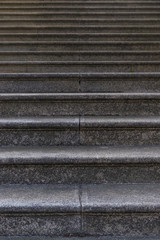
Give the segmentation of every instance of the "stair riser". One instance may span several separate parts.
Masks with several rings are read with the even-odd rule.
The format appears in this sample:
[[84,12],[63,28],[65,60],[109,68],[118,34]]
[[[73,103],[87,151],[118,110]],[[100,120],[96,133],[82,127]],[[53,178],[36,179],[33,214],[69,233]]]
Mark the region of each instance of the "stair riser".
[[0,36],[0,41],[46,41],[158,41],[160,40],[160,36],[159,34],[141,35],[135,35],[131,34],[129,35],[113,34],[92,34],[88,35],[87,33],[82,35],[82,34],[57,34],[43,34],[45,35],[41,34],[37,35],[38,34],[15,34],[9,35],[11,34],[6,34],[6,35],[1,33]]
[[94,51],[92,52],[99,51],[113,51],[111,50],[118,51],[150,51],[160,49],[160,43],[156,42],[142,42],[138,43],[134,42],[117,42],[119,43],[113,42],[114,43],[108,42],[98,42],[100,43],[92,42],[86,43],[84,42],[80,43],[76,42],[64,43],[57,42],[53,43],[54,42],[44,43],[36,43],[28,42],[30,43],[25,43],[21,42],[13,43],[0,43],[0,51],[29,51]]
[[23,7],[40,7],[40,8],[44,6],[45,7],[50,7],[54,8],[54,7],[58,8],[62,7],[62,8],[66,7],[66,8],[70,7],[81,8],[83,9],[89,7],[99,7],[97,8],[105,7],[103,8],[112,7],[132,7],[130,8],[137,7],[150,7],[152,8],[158,6],[156,7],[160,7],[160,5],[158,1],[156,2],[131,2],[133,3],[129,2],[102,2],[104,3],[96,2],[89,2],[91,3],[84,2],[80,3],[70,2],[64,3],[58,2],[60,3],[52,2],[45,1],[43,2],[38,2],[40,3],[32,2],[21,2],[17,3],[9,2],[0,2],[1,7],[9,7],[7,8],[14,7],[18,7],[16,8]]
[[44,78],[42,79],[35,79],[37,80],[31,79],[28,81],[22,78],[23,79],[15,80],[11,81],[11,80],[8,81],[7,79],[3,81],[0,81],[0,92],[4,92],[2,93],[9,92],[20,92],[18,93],[25,92],[46,92],[50,93],[57,92],[78,92],[79,90],[79,82],[78,78],[70,78],[70,80],[58,78],[54,80],[50,79],[49,80]]
[[90,64],[86,63],[78,64],[71,65],[73,64],[65,64],[61,63],[57,64],[52,63],[46,64],[24,64],[14,64],[10,63],[4,64],[0,64],[0,72],[3,73],[5,72],[10,73],[17,73],[15,72],[24,73],[31,73],[29,72],[36,73],[45,73],[43,72],[50,73],[55,73],[63,71],[64,72],[90,73],[91,72],[128,72],[126,73],[133,72],[159,72],[160,67],[160,63],[138,63],[129,64],[128,62],[121,64],[119,61],[119,63],[99,64]]
[[114,25],[111,27],[102,27],[98,26],[92,27],[88,26],[84,27],[64,27],[60,26],[50,27],[38,27],[40,26],[34,27],[27,27],[29,26],[23,27],[16,27],[11,26],[5,27],[0,27],[0,33],[152,33],[150,34],[160,32],[160,27],[152,26],[154,27],[145,27],[141,25],[137,26],[129,27],[123,26],[125,27],[118,27]]
[[160,90],[160,83],[158,79],[156,80],[143,78],[139,79],[118,79],[120,80],[112,79],[105,79],[107,80],[98,79],[98,76],[97,79],[93,80],[92,79],[84,81],[81,82],[81,91],[84,92],[136,92],[159,92]]
[[0,115],[3,116],[40,116],[69,115],[88,115],[95,116],[102,115],[109,116],[107,115],[115,116],[113,115],[126,116],[149,116],[160,115],[160,100],[142,100],[144,99],[136,100],[119,100],[121,99],[113,100],[98,100],[100,101],[92,100],[85,101],[75,100],[69,101],[65,100],[56,102],[51,100],[45,101],[36,101],[36,97],[35,100],[29,101],[22,100],[16,101],[12,100],[8,101],[0,101]]
[[18,130],[12,129],[8,130],[2,129],[0,131],[0,146],[18,146],[16,145],[23,146],[39,146],[46,145],[44,146],[63,145],[79,145],[79,134],[78,130],[64,129],[65,130],[59,129],[55,129],[57,130],[52,129],[48,129],[44,128],[46,129],[33,130],[35,129],[27,130]]
[[[28,237],[35,236],[63,236],[70,235],[70,234],[78,236],[81,232],[80,230],[81,226],[81,219],[80,214],[73,214],[71,213],[67,215],[62,213],[62,214],[43,213],[37,214],[30,212],[32,213],[26,214],[27,213],[18,214],[14,213],[8,214],[1,214],[0,221],[1,219],[1,225],[2,227],[0,231],[0,235],[3,236],[3,235],[10,236],[30,236]],[[13,226],[17,226],[16,228]]]
[[11,166],[3,165],[0,166],[0,184],[93,184],[116,183],[158,183],[160,176],[160,165],[153,164],[151,165],[121,165],[97,165],[89,166],[82,164],[78,166],[72,165],[71,166],[65,165],[27,165],[9,165]]
[[125,60],[132,61],[159,61],[160,59],[160,51],[159,53],[155,52],[151,53],[136,53],[118,52],[116,53],[112,52],[104,53],[99,52],[95,53],[94,52],[86,53],[72,53],[70,52],[66,53],[62,52],[58,53],[38,53],[40,54],[34,53],[18,53],[14,52],[16,53],[0,53],[0,61],[127,61]]
[[130,214],[126,213],[127,214],[98,214],[100,215],[95,214],[91,214],[85,215],[84,213],[83,223],[84,231],[86,235],[113,235],[113,236],[117,234],[119,236],[123,235],[123,237],[126,236],[144,236],[144,234],[146,238],[147,235],[152,236],[157,234],[158,236],[159,232],[159,214],[151,213],[152,214],[146,213],[147,214],[139,213],[134,213]]
[[100,77],[94,78],[86,78],[79,79],[78,77],[62,78],[59,77],[55,78],[37,78],[35,79],[31,77],[27,80],[28,79],[21,77],[18,81],[18,77],[13,79],[12,81],[12,77],[3,80],[3,78],[0,79],[0,87],[1,85],[0,92],[3,93],[28,93],[41,92],[45,93],[46,92],[50,93],[59,92],[80,92],[78,91],[85,92],[134,92],[160,92],[160,83],[159,78],[155,78],[148,77],[133,79],[128,77],[128,79],[124,78],[120,78],[116,79],[111,77],[101,79]]
[[88,26],[93,25],[97,26],[106,25],[112,25],[114,26],[119,25],[124,26],[128,25],[128,26],[132,25],[139,26],[158,25],[160,25],[160,20],[158,19],[148,20],[143,19],[133,20],[126,19],[122,20],[121,19],[113,20],[81,20],[65,20],[67,19],[61,20],[52,20],[54,21],[46,20],[41,20],[37,21],[33,20],[25,20],[21,19],[23,20],[1,20],[0,23],[0,27],[8,27],[17,25],[18,26],[23,28],[23,26],[34,27],[38,26],[38,27],[42,26],[43,27],[53,27],[58,25],[61,26],[76,26],[74,27],[81,25]]
[[[153,213],[132,213],[125,214],[121,213],[111,214],[113,213],[103,214],[83,214],[83,220],[80,215],[72,214],[65,215],[65,214],[60,215],[56,214],[24,214],[11,214],[1,215],[2,226],[0,233],[2,235],[8,235],[12,236],[16,235],[21,236],[38,236],[42,235],[49,236],[63,236],[70,235],[74,236],[85,235],[100,235],[104,234],[109,235],[138,236],[154,236],[159,234],[159,214]],[[81,228],[81,220],[83,222],[83,228]],[[15,228],[14,226],[18,226]]]
[[156,7],[150,6],[152,7],[147,6],[149,7],[85,7],[87,8],[83,7],[13,7],[2,7],[0,8],[0,12],[4,12],[4,11],[12,13],[19,11],[22,13],[24,12],[24,13],[28,12],[30,13],[35,12],[37,11],[42,13],[61,12],[72,12],[77,13],[82,12],[103,12],[110,13],[129,12],[135,12],[139,13],[152,12],[156,12],[160,10],[160,6]]
[[23,12],[25,13],[21,13],[21,11],[13,12],[9,12],[5,11],[5,13],[3,12],[0,13],[0,19],[6,20],[17,19],[17,20],[20,19],[21,20],[25,19],[32,20],[30,19],[39,20],[53,20],[70,19],[74,20],[93,19],[97,20],[102,19],[126,19],[126,18],[131,20],[135,19],[155,19],[159,18],[159,12],[155,11],[154,13],[147,11],[148,12],[138,13],[134,12],[134,9],[133,12],[128,12],[130,13],[125,12],[117,13],[111,13],[107,12],[107,13],[100,12],[95,13],[89,12],[88,13],[82,12],[78,13],[80,12],[75,13],[73,12],[66,12],[60,13],[55,12],[49,13],[43,13],[35,11],[36,12],[29,13]]
[[69,130],[48,129],[44,128],[38,130],[36,129],[27,130],[6,129],[8,130],[2,129],[0,131],[0,146],[17,146],[15,145],[24,146],[30,146],[28,145],[37,146],[42,146],[65,145],[99,145],[118,146],[116,145],[123,146],[131,146],[135,145],[139,146],[144,145],[158,145],[160,141],[160,128],[128,128],[122,127],[124,128],[108,128],[102,129],[104,128],[98,129],[100,128],[94,129],[93,128],[87,129],[81,129],[80,134],[78,130],[73,130],[69,129]]
[[81,129],[80,136],[80,143],[83,145],[103,145],[118,146],[116,145],[123,146],[131,146],[138,145],[136,146],[147,145],[158,145],[160,140],[160,129],[156,128],[127,128],[123,127],[125,128],[102,128],[101,130],[97,128],[98,129],[89,128],[91,129]]

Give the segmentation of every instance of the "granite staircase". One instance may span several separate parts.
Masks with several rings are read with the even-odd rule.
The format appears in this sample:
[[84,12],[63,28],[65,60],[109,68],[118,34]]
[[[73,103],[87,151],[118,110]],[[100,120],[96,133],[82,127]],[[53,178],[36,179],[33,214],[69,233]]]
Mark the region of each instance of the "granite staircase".
[[63,240],[160,240],[160,234],[160,1],[155,0],[0,0],[0,240],[50,240],[56,239]]

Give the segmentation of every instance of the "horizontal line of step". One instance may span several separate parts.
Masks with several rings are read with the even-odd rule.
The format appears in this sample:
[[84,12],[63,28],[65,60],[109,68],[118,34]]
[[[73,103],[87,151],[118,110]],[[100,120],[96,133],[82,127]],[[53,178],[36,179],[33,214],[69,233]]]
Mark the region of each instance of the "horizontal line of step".
[[[46,213],[92,213],[135,213],[159,213],[159,191],[160,187],[159,184],[116,184],[94,185],[81,185],[81,194],[79,186],[73,185],[38,185],[0,185],[0,192],[4,194],[0,194],[0,212],[3,213]],[[14,196],[14,199],[13,199],[8,196]],[[79,199],[79,195],[81,195],[81,201]]]
[[104,61],[127,61],[125,60],[133,61],[138,59],[138,61],[158,61],[160,58],[160,51],[67,51],[69,52],[65,51],[64,52],[60,51],[22,51],[18,52],[14,51],[10,52],[6,51],[0,51],[0,61],[20,61],[24,62],[29,61],[99,61],[97,60]]
[[44,117],[38,116],[40,117],[1,117],[0,120],[0,129],[24,129],[22,130],[29,129],[75,129],[79,130],[92,129],[96,129],[99,131],[100,129],[119,128],[125,129],[129,128],[133,129],[140,128],[156,128],[160,129],[160,118],[159,116],[139,117],[133,116],[131,117],[127,116],[123,117],[119,116],[80,116],[82,117],[74,116],[60,116]]
[[30,101],[36,102],[37,101],[66,101],[89,101],[94,100],[92,101],[111,100],[160,100],[160,93],[100,93],[96,92],[98,93],[0,93],[0,102],[3,101]]
[[152,19],[147,19],[144,18],[140,19],[97,19],[99,20],[95,19],[68,19],[50,20],[44,19],[40,20],[26,19],[21,19],[17,20],[15,19],[5,20],[1,19],[0,23],[0,27],[2,24],[3,28],[5,25],[6,27],[11,25],[18,24],[18,27],[22,26],[26,26],[27,24],[31,27],[32,26],[54,26],[52,27],[59,25],[63,27],[63,25],[67,26],[67,25],[71,26],[73,25],[78,26],[82,24],[84,24],[88,26],[91,25],[100,25],[98,24],[105,26],[105,24],[109,24],[114,25],[112,24],[119,25],[123,25],[123,23],[126,27],[127,23],[129,25],[140,25],[144,24],[151,25],[159,25],[160,23],[160,19],[156,18]]
[[160,50],[160,41],[107,41],[7,41],[0,41],[0,51],[18,51],[16,52],[23,51],[61,51],[65,52],[72,51],[94,51],[92,52],[99,51],[130,51],[151,51],[156,50],[156,51]]
[[80,146],[67,146],[33,147],[30,146],[26,147],[0,147],[0,174],[1,172],[0,184],[76,184],[93,184],[116,183],[120,184],[125,183],[159,183],[160,155],[159,146],[135,147],[120,147]]
[[0,42],[4,41],[7,42],[16,42],[16,41],[20,42],[25,41],[25,42],[30,41],[34,42],[37,41],[63,41],[64,43],[64,40],[68,42],[69,41],[77,41],[83,42],[85,39],[85,43],[87,41],[93,41],[93,42],[97,41],[101,42],[108,41],[126,41],[124,42],[131,41],[131,42],[138,41],[153,41],[151,42],[156,41],[156,42],[160,41],[160,34],[158,33],[107,33],[44,33],[46,34],[40,33],[0,33]]
[[105,164],[156,164],[156,163],[160,164],[160,150],[159,146],[135,147],[118,147],[84,146],[56,146],[48,147],[0,147],[0,165],[31,165],[29,164],[38,165],[46,164],[53,165],[65,165],[94,164],[98,165]]
[[[129,93],[133,92],[138,93],[148,92],[149,93],[160,92],[160,84],[159,80],[160,76],[160,73],[155,73],[151,72],[147,73],[140,73],[136,72],[128,73],[81,73],[64,73],[58,72],[60,73],[0,73],[0,82],[1,86],[0,91],[2,93],[33,93],[37,92],[42,93],[51,93],[60,92],[73,93],[81,91],[82,92],[88,92],[92,93],[96,92],[109,92],[116,93],[120,92],[124,93]],[[153,114],[155,108],[155,104],[153,110],[153,107],[147,109]],[[144,106],[140,113],[136,110],[138,114],[143,114]],[[155,110],[159,112],[159,109]],[[156,104],[156,105],[158,109],[158,105]]]
[[[117,93],[110,93],[96,92],[96,84],[101,84],[99,89],[108,90],[106,85],[98,79],[92,84],[82,79],[81,83],[79,79],[68,82],[69,81],[59,83],[58,80],[52,82],[45,78],[45,87],[41,80],[39,80],[40,85],[37,91],[37,93],[0,93],[0,115],[4,117],[13,116],[17,117],[18,116],[54,116],[59,115],[64,116],[79,116],[77,115],[86,116],[134,116],[152,116],[160,114],[160,93],[130,93],[132,92],[125,93],[118,93],[119,82],[112,82],[113,87],[109,81],[110,88],[117,89]],[[26,81],[25,83],[17,80],[18,84],[12,88],[13,82],[1,82],[1,92],[4,88],[5,84],[11,88],[12,92],[16,91],[16,88],[21,89],[32,89],[32,85],[37,83],[34,80],[30,83]],[[124,91],[131,86],[133,92],[133,83],[137,86],[137,81],[136,84],[128,81],[127,84],[125,81],[121,83],[123,91]],[[57,83],[59,91],[65,88],[66,93],[56,93],[52,93]],[[51,93],[38,93],[39,89],[43,89],[44,92],[47,86]],[[75,93],[67,93],[67,91],[78,91]],[[143,81],[139,85],[140,91],[142,87]],[[158,92],[159,89],[155,83],[155,87]],[[86,92],[91,88],[92,93]],[[24,87],[28,84],[30,84],[29,88]],[[149,79],[150,85],[152,81]]]
[[84,11],[103,11],[126,11],[127,9],[128,13],[130,11],[158,11],[158,10],[160,7],[149,7],[132,7],[128,6],[124,7],[125,6],[119,7],[100,7],[96,7],[98,6],[92,7],[73,7],[62,7],[64,6],[56,7],[57,6],[53,7],[42,6],[32,7],[2,7],[4,6],[0,7],[0,11],[5,10],[11,11],[18,10],[26,11],[30,10],[33,11],[38,10],[43,12],[44,11],[77,11],[75,10]]
[[53,2],[48,2],[46,1],[45,3],[41,2],[38,3],[34,2],[0,2],[1,6],[2,7],[6,7],[10,8],[15,7],[19,8],[20,7],[31,7],[36,8],[34,7],[41,8],[43,5],[46,9],[46,7],[61,7],[62,5],[63,9],[66,5],[67,9],[69,7],[78,7],[82,8],[91,7],[99,7],[99,8],[104,6],[105,7],[119,7],[117,6],[124,7],[129,7],[129,6],[133,8],[134,7],[151,7],[160,6],[160,4],[157,0],[157,2],[148,2],[150,1],[142,2],[120,2],[88,2],[90,3],[85,2],[81,3],[75,2]]
[[16,73],[17,72],[38,72],[36,73],[43,72],[52,72],[76,72],[80,73],[93,71],[96,72],[153,72],[159,72],[160,66],[160,61],[18,61],[2,61],[4,62],[0,62],[0,72]]
[[51,19],[55,20],[57,19],[61,20],[62,18],[71,19],[82,19],[83,16],[83,18],[92,19],[106,19],[110,18],[115,19],[128,18],[132,19],[141,18],[141,19],[146,18],[157,18],[159,17],[159,13],[158,11],[152,12],[143,12],[143,15],[142,13],[134,12],[119,12],[115,13],[105,12],[94,12],[96,13],[88,12],[48,12],[41,14],[43,13],[38,11],[32,12],[23,12],[19,11],[15,12],[16,11],[12,12],[2,11],[4,12],[0,12],[0,17],[1,19],[5,19],[8,17],[9,19],[14,18],[23,18],[32,19],[32,18],[41,20],[42,19]]
[[130,26],[124,25],[125,26],[117,25],[102,26],[92,25],[85,26],[81,25],[75,26],[63,25],[46,27],[44,26],[32,26],[24,25],[23,27],[15,25],[10,25],[2,27],[1,25],[0,29],[0,33],[26,33],[136,33],[155,33],[159,32],[160,28],[160,25],[150,25],[146,26],[140,25],[134,26],[136,25],[128,25]]

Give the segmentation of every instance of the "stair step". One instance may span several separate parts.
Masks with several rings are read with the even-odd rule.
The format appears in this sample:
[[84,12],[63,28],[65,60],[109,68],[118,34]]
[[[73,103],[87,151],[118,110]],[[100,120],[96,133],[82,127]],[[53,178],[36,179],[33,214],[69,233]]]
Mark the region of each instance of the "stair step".
[[101,42],[104,41],[126,41],[124,42],[130,41],[134,42],[135,41],[144,41],[144,43],[147,41],[159,41],[160,39],[160,34],[158,33],[151,33],[153,34],[145,33],[117,33],[89,33],[91,34],[85,33],[80,33],[82,34],[76,33],[44,33],[46,34],[41,33],[35,34],[37,33],[5,33],[0,33],[0,42],[5,41],[3,42],[24,41],[33,41],[31,42],[38,41],[66,41],[83,41],[95,41]]
[[148,11],[142,13],[136,12],[133,9],[133,12],[120,12],[116,13],[104,12],[104,11],[92,13],[93,12],[56,12],[56,11],[49,13],[51,12],[45,12],[42,14],[43,13],[39,11],[27,12],[23,12],[19,11],[9,12],[6,11],[0,12],[0,19],[6,19],[10,20],[11,19],[25,19],[23,18],[30,20],[30,19],[39,20],[61,20],[62,18],[67,19],[77,20],[88,19],[100,20],[101,19],[126,19],[124,18],[131,19],[152,19],[159,18],[159,12],[157,11],[152,12]]
[[2,8],[3,7],[37,7],[44,7],[42,6],[49,7],[63,7],[61,8],[68,7],[77,7],[81,8],[92,7],[99,7],[97,8],[104,7],[130,7],[155,7],[160,5],[159,1],[132,1],[128,2],[124,1],[86,1],[88,2],[80,1],[31,1],[33,2],[29,1],[2,1],[0,3]]
[[[89,235],[100,235],[98,234],[117,236],[115,235],[134,236],[155,236],[159,234],[159,226],[158,222],[159,216],[159,202],[160,188],[159,184],[128,184],[82,185],[81,187],[74,185],[53,185],[0,185],[0,191],[4,194],[0,194],[0,204],[1,220],[5,225],[5,227],[1,228],[0,234],[3,235],[36,236],[34,235],[55,236],[53,235],[65,236],[69,234],[76,236],[80,234]],[[15,228],[15,223],[19,227]],[[14,199],[9,198],[12,195]],[[100,223],[97,225],[97,221]],[[83,222],[83,228],[81,225]],[[106,223],[108,227],[106,228]]]
[[62,116],[56,116],[52,117],[9,117],[0,117],[0,146],[13,146],[17,145],[22,146],[30,146],[28,145],[36,146],[49,145],[47,146],[60,145],[99,145],[118,146],[116,145],[125,146],[132,146],[136,145],[140,146],[151,145],[158,145],[160,140],[160,120],[159,116],[140,117],[140,116],[137,117],[133,116],[132,117],[126,116],[122,117],[116,116],[117,117],[105,116],[86,116],[82,117]]
[[83,184],[87,184],[122,183],[158,183],[160,176],[160,153],[159,146],[155,147],[97,147],[87,146],[89,147],[81,146],[75,147],[70,146],[64,147],[10,147],[0,148],[0,184]]
[[157,18],[153,19],[144,19],[146,18],[138,19],[98,19],[100,20],[94,19],[75,19],[73,22],[73,19],[63,19],[63,18],[59,20],[42,20],[24,19],[24,17],[22,21],[22,19],[16,20],[18,19],[1,20],[0,23],[0,27],[9,27],[17,25],[19,27],[27,27],[25,26],[33,27],[37,27],[35,26],[41,27],[39,26],[46,27],[53,27],[58,25],[61,26],[65,25],[66,26],[76,26],[78,27],[79,25],[88,26],[93,25],[97,26],[118,25],[124,26],[129,25],[127,26],[133,25],[137,26],[139,25],[143,26],[154,25],[152,26],[160,25],[160,19]]
[[0,7],[0,12],[9,11],[7,12],[21,11],[21,13],[26,12],[31,12],[40,11],[41,13],[46,12],[55,12],[53,11],[60,12],[103,12],[114,12],[112,13],[118,12],[116,13],[123,12],[142,12],[140,13],[147,12],[155,12],[160,10],[160,6],[136,7],[129,7],[131,6],[123,7],[103,7],[105,6],[97,7],[98,6],[92,7],[69,7],[64,6],[56,7],[45,6],[39,7],[41,6],[33,7],[2,7],[4,6]]
[[54,145],[79,145],[79,117],[65,116],[57,116],[53,117],[25,117],[17,118],[13,117],[7,118],[0,118],[0,145],[3,146],[8,146],[8,145],[12,146],[16,145],[27,146],[31,145],[35,146],[40,145],[49,145],[47,146]]
[[[122,236],[124,237],[117,236],[119,237],[115,236],[116,237],[104,236],[98,237],[98,236],[96,237],[91,236],[87,237],[68,237],[70,238],[66,237],[54,237],[54,240],[159,240],[159,237],[138,237],[140,236],[133,237],[129,236],[131,237],[126,237]],[[40,236],[32,237],[33,236],[27,237],[23,236],[21,237],[17,236],[12,237],[8,237],[4,236],[5,237],[0,237],[0,240],[36,240],[34,239],[39,240],[53,240],[53,238],[47,237],[38,237]]]
[[10,62],[15,61],[20,61],[24,62],[29,61],[127,61],[136,61],[138,58],[138,61],[158,61],[160,58],[160,51],[70,51],[66,52],[62,51],[22,51],[18,52],[2,51],[0,53],[0,61],[6,61]]
[[37,92],[42,93],[50,93],[61,92],[59,93],[67,92],[72,93],[79,92],[116,92],[124,92],[147,93],[155,92],[159,93],[160,89],[160,80],[159,82],[160,74],[158,73],[80,73],[46,73],[48,74],[40,73],[0,73],[0,86],[1,84],[0,93],[33,93]]
[[160,41],[114,41],[116,42],[110,41],[65,41],[12,41],[4,41],[6,42],[2,41],[0,43],[0,51],[17,51],[15,52],[22,51],[64,51],[62,52],[69,51],[112,51],[110,50],[119,51],[147,51],[160,50]]
[[71,115],[82,115],[99,116],[97,115],[106,116],[149,116],[160,115],[160,93],[56,93],[36,93],[30,93],[26,94],[16,93],[14,94],[8,93],[6,94],[0,94],[0,115],[3,116],[52,116],[59,115],[64,116]]
[[15,72],[24,73],[30,72],[37,73],[42,73],[47,72],[45,73],[62,72],[66,72],[89,73],[94,71],[95,72],[159,72],[160,66],[160,61],[2,61],[4,62],[0,62],[0,72],[3,73],[5,72],[10,73],[17,73]]
[[159,127],[160,121],[159,116],[146,117],[121,117],[117,116],[113,117],[101,116],[85,116],[80,118],[80,141],[81,145],[106,145],[115,146],[119,145],[123,146],[144,145],[155,145],[159,144]]
[[20,25],[20,27],[16,25],[12,25],[10,26],[1,26],[0,29],[0,33],[9,33],[13,32],[18,33],[136,33],[155,33],[160,32],[160,25],[147,25],[149,26],[139,25],[135,26],[133,25],[127,26],[129,25],[120,26],[122,25],[112,25],[108,26],[104,25],[104,26],[91,25],[85,26],[81,25],[77,26],[61,25],[47,27],[39,26],[30,26],[26,25],[22,27]]

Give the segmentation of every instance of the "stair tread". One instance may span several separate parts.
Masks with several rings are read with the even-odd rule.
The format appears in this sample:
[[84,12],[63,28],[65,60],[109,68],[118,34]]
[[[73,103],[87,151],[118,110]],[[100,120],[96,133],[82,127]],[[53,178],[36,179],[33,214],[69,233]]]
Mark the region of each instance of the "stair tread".
[[47,128],[59,128],[66,129],[68,128],[79,129],[79,117],[73,116],[55,116],[51,117],[45,116],[41,116],[43,117],[18,117],[0,118],[0,128],[8,129],[23,129],[27,128],[28,129],[32,128],[36,129]]
[[80,164],[97,164],[95,165],[102,164],[156,164],[156,163],[160,164],[160,146],[150,146],[142,147],[144,146],[137,147],[139,146],[130,147],[122,146],[124,147],[94,146],[60,146],[36,147],[32,146],[22,147],[17,146],[15,147],[0,147],[0,164],[5,164],[9,165],[18,164],[26,165],[35,164],[33,165],[40,164],[59,164],[63,165],[71,164],[75,165]]
[[91,128],[101,129],[106,128],[149,128],[159,128],[160,126],[160,116],[81,116],[80,119],[80,129]]
[[118,100],[122,99],[131,100],[139,100],[144,99],[159,100],[160,98],[160,93],[135,93],[131,92],[127,93],[101,93],[97,92],[93,93],[85,93],[77,92],[75,93],[0,93],[0,101],[8,101],[8,100],[12,101],[31,100],[29,101],[42,100],[56,101],[61,100],[77,100],[81,101],[86,100],[86,101],[93,100],[109,100],[107,99]]
[[14,212],[21,213],[28,212],[41,213],[45,212],[68,213],[130,213],[144,213],[149,212],[154,213],[160,213],[160,184],[103,184],[75,185],[53,185],[51,184],[15,185],[0,185],[0,193],[0,213]]

